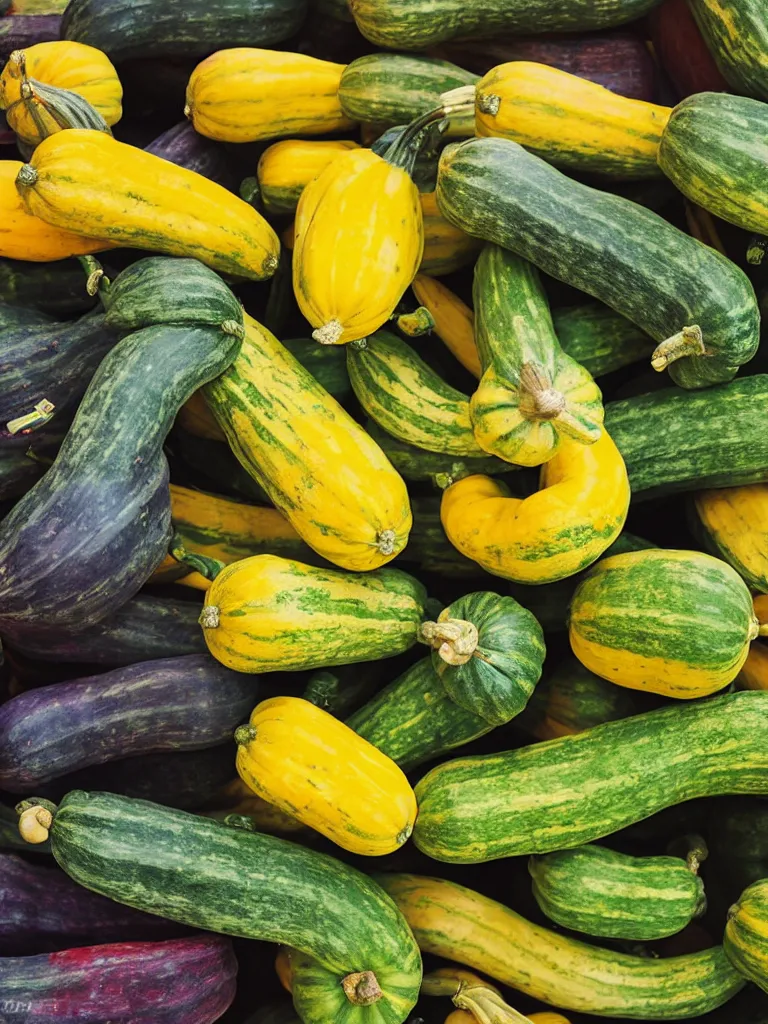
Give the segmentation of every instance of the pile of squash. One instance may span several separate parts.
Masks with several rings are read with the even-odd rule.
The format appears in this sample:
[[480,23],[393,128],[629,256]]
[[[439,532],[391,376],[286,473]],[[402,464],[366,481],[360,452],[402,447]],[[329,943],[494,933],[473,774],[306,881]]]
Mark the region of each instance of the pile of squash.
[[25,1024],[579,1024],[602,1020],[768,1023],[768,346],[759,311],[768,312],[768,5],[765,0],[65,0],[0,0],[0,1023]]

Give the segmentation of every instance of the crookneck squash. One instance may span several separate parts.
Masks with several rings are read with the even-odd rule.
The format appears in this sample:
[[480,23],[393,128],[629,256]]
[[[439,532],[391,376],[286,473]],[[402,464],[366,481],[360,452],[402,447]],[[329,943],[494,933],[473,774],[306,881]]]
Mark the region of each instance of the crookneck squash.
[[246,337],[232,367],[205,389],[206,399],[239,461],[258,482],[308,545],[333,564],[357,571],[377,568],[404,549],[412,521],[406,486],[375,442],[267,330],[246,314]]
[[683,699],[707,696],[725,687],[736,677],[759,630],[749,590],[733,568],[724,561],[699,552],[659,549],[651,549],[608,557],[596,564],[579,584],[570,607],[569,633],[572,650],[586,668],[618,685]]
[[95,130],[67,130],[48,137],[36,149],[29,163],[20,168],[15,181],[27,212],[58,228],[82,234],[102,235],[112,243],[195,258],[221,272],[259,280],[270,277],[277,267],[279,242],[272,228],[250,205],[221,186],[200,175]]
[[308,701],[294,697],[277,697],[261,702],[252,712],[249,723],[236,729],[238,774],[254,792],[350,852],[371,857],[394,852],[407,841],[412,831],[417,809],[414,794],[401,769],[388,757],[339,720]]
[[562,436],[582,444],[592,444],[600,437],[603,412],[601,393],[590,374],[561,350],[538,271],[529,262],[496,245],[486,245],[476,263],[474,281],[475,333],[483,374],[469,405],[475,438],[483,450],[519,465],[534,466],[547,462],[555,455]]
[[762,0],[689,0],[690,7],[707,45],[724,77],[734,91],[763,100],[768,100],[768,13]]
[[[281,839],[227,826],[206,818],[151,803],[110,794],[71,791],[47,819],[54,858],[75,881],[118,902],[196,927],[236,936],[288,944],[310,956],[313,986],[303,984],[303,973],[294,971],[294,1001],[305,1024],[402,1024],[417,999],[421,976],[421,958],[408,926],[388,896],[370,878],[335,859]],[[359,985],[364,980],[368,999],[361,1002]]]
[[728,562],[752,589],[768,594],[768,484],[754,484],[742,486],[700,491],[693,496],[692,505],[698,526],[708,549],[714,554]]
[[266,211],[271,216],[293,214],[304,188],[340,155],[350,150],[360,148],[357,142],[340,140],[311,140],[287,139],[270,145],[262,154],[257,165],[257,176],[260,194]]
[[[669,366],[674,382],[690,389],[730,380],[757,351],[759,316],[753,287],[743,271],[725,257],[663,220],[658,214],[623,197],[598,191],[567,177],[540,158],[507,139],[480,138],[449,146],[443,153],[439,167],[437,197],[442,214],[461,229],[516,252],[547,273],[599,299],[643,329],[658,342],[651,364],[659,371]],[[664,251],[665,275],[658,275],[658,252]]]
[[375,660],[404,652],[414,645],[424,609],[425,592],[418,580],[396,569],[382,569],[359,575],[312,567],[272,555],[259,555],[234,563],[222,571],[211,584],[200,619],[210,652],[228,667],[247,672],[278,671],[315,668]]
[[237,48],[218,50],[199,64],[192,73],[187,87],[185,113],[200,134],[219,141],[235,143],[253,142],[297,135],[322,135],[351,129],[354,123],[345,117],[338,100],[339,83],[344,66],[299,53],[261,49]]
[[738,901],[730,908],[723,943],[725,952],[731,963],[743,977],[757,985],[768,993],[768,940],[766,936],[766,925],[768,921],[768,880],[759,880],[748,887],[741,895]]

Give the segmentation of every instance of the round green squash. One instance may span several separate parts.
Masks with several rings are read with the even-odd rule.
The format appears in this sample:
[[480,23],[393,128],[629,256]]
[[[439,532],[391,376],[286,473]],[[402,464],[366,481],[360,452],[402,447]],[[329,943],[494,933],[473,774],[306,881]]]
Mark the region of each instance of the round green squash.
[[744,891],[736,904],[730,908],[723,943],[725,952],[732,965],[746,978],[768,993],[768,879],[763,879],[752,884]]

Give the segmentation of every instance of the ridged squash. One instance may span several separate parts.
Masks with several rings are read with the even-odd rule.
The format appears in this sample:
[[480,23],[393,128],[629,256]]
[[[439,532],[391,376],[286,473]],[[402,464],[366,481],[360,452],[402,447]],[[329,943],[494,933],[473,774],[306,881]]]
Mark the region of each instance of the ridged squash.
[[287,139],[272,144],[262,154],[256,167],[260,193],[266,212],[271,215],[286,215],[294,212],[304,188],[339,156],[347,151],[360,148],[357,142],[342,140],[313,140]]
[[205,59],[194,69],[187,85],[185,113],[200,134],[219,141],[237,143],[260,141],[296,135],[321,135],[350,129],[354,125],[344,114],[338,102],[338,89],[344,66],[299,53],[242,47],[220,50]]
[[[116,124],[122,116],[122,88],[116,69],[106,55],[94,47],[71,41],[62,40],[38,43],[24,50],[14,51],[0,74],[0,109],[5,110],[8,124],[25,144],[35,146],[44,138],[22,95],[22,84],[27,78],[43,84],[76,93],[84,98],[101,116],[109,127]],[[54,123],[46,125],[48,131],[56,130]]]
[[572,651],[589,670],[619,685],[682,699],[692,699],[713,694],[735,679],[760,628],[754,613],[749,590],[733,568],[720,559],[695,551],[652,549],[611,556],[598,563],[579,584],[570,607],[569,632]]
[[629,505],[629,486],[623,459],[608,433],[604,430],[595,444],[586,446],[570,439],[563,439],[556,454],[542,469],[540,490],[526,498],[514,498],[502,483],[490,477],[477,475],[459,479],[443,492],[441,517],[447,536],[458,550],[492,574],[521,583],[543,584],[567,577],[591,564],[609,547],[621,532]]
[[417,811],[414,793],[401,769],[389,758],[339,720],[308,701],[294,697],[278,697],[261,702],[251,714],[249,723],[235,730],[237,773],[255,793],[351,852],[367,856],[380,856],[396,851],[411,835]]
[[768,101],[768,14],[763,0],[689,0],[691,10],[708,47],[724,77],[734,91]]
[[424,249],[419,268],[419,273],[436,277],[450,274],[473,262],[482,245],[481,241],[471,236],[445,219],[439,210],[434,192],[420,193],[420,200],[422,211],[424,238]]
[[742,577],[750,587],[763,593],[768,593],[768,484],[754,484],[742,486],[701,491],[694,495],[692,501],[696,517],[709,550],[729,563]]
[[443,283],[420,272],[412,283],[412,289],[418,302],[427,309],[435,322],[434,331],[465,369],[478,379],[483,373],[474,336],[474,318],[473,311]]
[[246,314],[245,321],[246,336],[233,366],[204,390],[207,400],[239,461],[261,486],[307,544],[333,564],[359,571],[379,567],[397,555],[405,546],[412,521],[406,485],[374,441],[267,330]]
[[482,450],[519,465],[536,466],[549,461],[555,454],[563,436],[582,444],[594,444],[600,436],[603,413],[601,393],[590,374],[563,351],[556,336],[548,303],[536,268],[527,261],[496,245],[485,245],[475,268],[473,295],[475,311],[474,329],[483,374],[469,404],[474,435]]
[[272,555],[259,555],[231,564],[216,577],[208,591],[200,619],[209,651],[227,667],[246,672],[284,671],[372,661],[404,652],[415,644],[424,608],[425,590],[416,579],[398,570],[382,569],[361,575],[317,568]]
[[572,171],[607,175],[614,178],[641,178],[658,176],[657,154],[662,133],[671,113],[671,108],[621,96],[599,84],[547,65],[523,61],[515,61],[497,66],[487,73],[476,86],[476,134],[510,139],[551,163]]
[[768,880],[760,880],[749,886],[743,893],[735,905],[730,908],[723,941],[723,948],[732,965],[748,980],[759,986],[764,991],[768,992]]

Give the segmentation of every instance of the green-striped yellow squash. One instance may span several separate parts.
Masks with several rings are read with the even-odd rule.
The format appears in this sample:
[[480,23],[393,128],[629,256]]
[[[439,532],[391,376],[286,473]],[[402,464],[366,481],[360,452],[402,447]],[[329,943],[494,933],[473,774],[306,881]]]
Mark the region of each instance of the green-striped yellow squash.
[[748,887],[734,906],[729,909],[723,945],[729,960],[739,973],[768,993],[768,880],[759,880]]
[[734,91],[768,101],[768,11],[763,0],[689,0],[689,5],[708,47],[723,75]]
[[743,987],[743,979],[731,966],[720,945],[700,952],[664,959],[632,955],[588,944],[532,923],[496,901],[450,881],[404,874],[388,874],[375,876],[407,920],[422,951],[464,964],[536,999],[563,1009],[619,1019],[670,1020],[697,1017],[726,1002]]
[[272,144],[262,154],[256,167],[260,193],[266,212],[271,215],[285,215],[294,213],[303,189],[330,163],[348,150],[360,148],[356,142],[343,140],[324,140],[286,139]]
[[595,727],[573,735],[502,753],[453,759],[428,772],[415,789],[420,812],[413,835],[417,846],[433,859],[455,863],[478,863],[503,857],[547,853],[579,846],[613,833],[660,810],[697,797],[730,794],[768,794],[768,692],[746,691],[702,701],[675,705]]
[[749,590],[734,569],[725,562],[702,552],[650,549],[611,556],[596,564],[579,584],[570,605],[569,632],[572,651],[589,670],[619,685],[684,699],[706,696],[723,688],[736,677],[759,630]]
[[752,589],[768,594],[768,484],[753,484],[739,487],[730,487],[701,491],[693,496],[693,505],[698,525],[709,550],[729,563]]
[[378,446],[267,329],[245,315],[246,335],[239,355],[228,372],[215,380],[205,391],[206,398],[239,461],[258,482],[308,545],[329,561],[344,568],[360,571],[375,568],[392,559],[405,547],[412,520],[406,486]]
[[593,936],[644,941],[659,939],[678,933],[706,910],[703,882],[697,874],[699,859],[694,849],[687,861],[676,857],[660,856],[634,857],[594,844],[588,844],[577,848],[530,857],[528,867],[532,880],[534,896],[543,914],[563,927]]
[[475,335],[483,373],[469,406],[475,438],[483,450],[515,464],[537,466],[554,457],[562,435],[584,444],[592,444],[600,437],[603,412],[601,393],[588,371],[563,351],[556,336],[548,303],[537,270],[527,261],[500,247],[488,244],[476,263],[474,281]]

